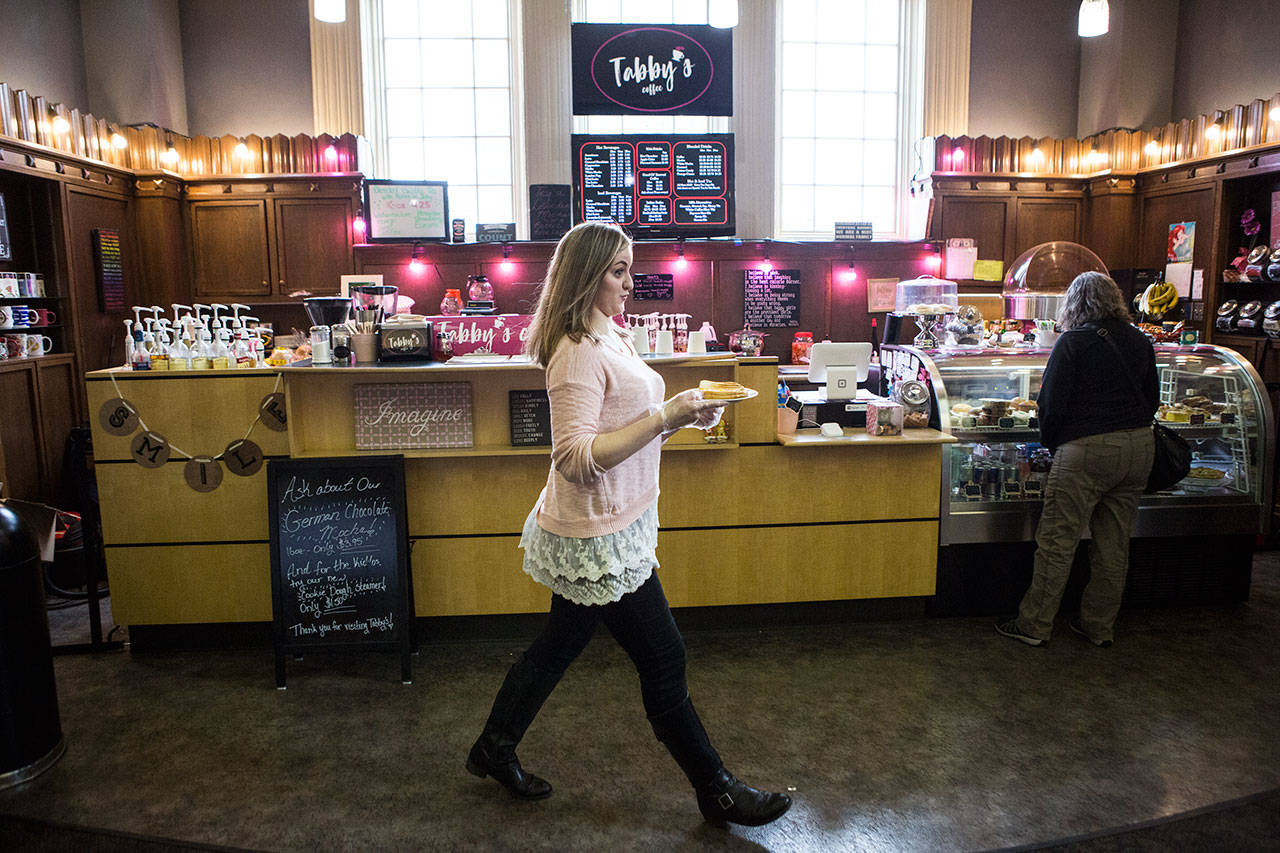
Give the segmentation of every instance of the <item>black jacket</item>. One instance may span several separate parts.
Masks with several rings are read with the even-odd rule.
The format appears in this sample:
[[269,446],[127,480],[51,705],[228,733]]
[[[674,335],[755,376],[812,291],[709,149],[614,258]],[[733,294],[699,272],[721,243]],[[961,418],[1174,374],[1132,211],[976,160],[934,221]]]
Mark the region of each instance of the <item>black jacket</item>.
[[[1106,320],[1096,324],[1088,324],[1060,335],[1047,362],[1037,402],[1042,443],[1054,451],[1062,444],[1082,437],[1150,425],[1160,402],[1153,347],[1147,337],[1126,321]],[[1123,356],[1118,360],[1114,349],[1096,332],[1104,328]]]

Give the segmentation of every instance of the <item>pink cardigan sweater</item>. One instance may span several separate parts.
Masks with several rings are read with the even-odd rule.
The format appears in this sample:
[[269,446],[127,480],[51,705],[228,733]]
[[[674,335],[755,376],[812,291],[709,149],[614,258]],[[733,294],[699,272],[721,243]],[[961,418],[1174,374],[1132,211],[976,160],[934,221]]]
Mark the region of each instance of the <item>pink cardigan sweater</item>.
[[617,341],[627,349],[627,355],[587,336],[577,343],[566,337],[560,341],[545,370],[550,404],[552,437],[551,470],[537,505],[537,524],[551,533],[578,539],[617,533],[635,520],[658,499],[660,454],[665,435],[656,438],[609,470],[598,466],[592,455],[592,442],[597,435],[614,431],[643,418],[664,401],[665,383],[636,353],[628,336],[617,329]]

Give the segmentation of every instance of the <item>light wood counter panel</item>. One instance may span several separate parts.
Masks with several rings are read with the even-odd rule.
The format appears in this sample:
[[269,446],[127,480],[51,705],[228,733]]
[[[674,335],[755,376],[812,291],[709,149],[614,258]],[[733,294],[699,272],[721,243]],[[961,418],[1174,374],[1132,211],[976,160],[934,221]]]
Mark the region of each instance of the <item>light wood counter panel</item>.
[[[274,370],[257,370],[142,372],[115,368],[88,373],[86,377],[88,413],[93,429],[95,460],[130,460],[130,436],[118,437],[105,433],[98,422],[99,409],[105,401],[118,396],[108,374],[114,374],[121,394],[134,406],[149,428],[165,437],[172,444],[189,454],[217,456],[234,440],[242,439],[257,416],[261,400],[275,389],[278,373]],[[268,457],[288,455],[288,435],[257,424],[250,437]]]
[[180,624],[255,621],[271,621],[272,615],[269,544],[259,543],[148,547],[107,547],[106,554],[113,615],[118,624]]
[[522,569],[523,552],[518,547],[519,535],[467,538],[423,539],[414,541],[411,557],[413,575],[416,616],[425,616],[544,612],[550,607],[551,594],[548,589],[532,580]]
[[250,477],[235,476],[224,469],[222,482],[214,492],[198,493],[187,485],[184,475],[185,460],[169,462],[157,469],[144,469],[132,462],[96,464],[95,469],[99,489],[104,541],[114,545],[196,542],[235,542],[247,540],[269,541],[266,466]]

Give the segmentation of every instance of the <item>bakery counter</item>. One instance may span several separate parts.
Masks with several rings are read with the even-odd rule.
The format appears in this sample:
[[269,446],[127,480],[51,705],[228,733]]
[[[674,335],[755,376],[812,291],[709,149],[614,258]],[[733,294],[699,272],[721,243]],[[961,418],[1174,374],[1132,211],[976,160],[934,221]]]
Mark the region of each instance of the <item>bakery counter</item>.
[[777,442],[786,448],[839,447],[892,447],[940,445],[956,443],[957,439],[953,436],[933,429],[908,429],[897,435],[872,435],[861,429],[844,427],[840,436],[828,436],[821,433],[820,429],[814,428],[797,429],[793,434],[777,434]]
[[[536,612],[547,608],[550,594],[521,571],[520,531],[548,476],[549,449],[512,444],[509,392],[544,390],[543,372],[530,364],[383,365],[348,368],[292,367],[272,370],[157,374],[99,371],[87,377],[114,610],[121,624],[154,625],[271,620],[266,465],[246,477],[224,472],[217,489],[200,493],[190,485],[188,455],[218,456],[247,433],[265,458],[403,454],[415,606],[418,617]],[[932,595],[935,587],[943,436],[847,438],[858,450],[855,460],[839,445],[816,446],[801,454],[778,442],[776,410],[777,360],[770,358],[652,359],[671,393],[707,380],[736,381],[758,392],[755,397],[726,407],[724,440],[710,443],[699,430],[681,430],[664,447],[661,481],[659,550],[664,586],[674,606],[703,606]],[[473,441],[470,448],[356,450],[354,407],[357,385],[411,385],[435,381],[470,385]],[[154,469],[136,463],[131,447],[141,432],[113,436],[101,409],[117,395],[129,401],[149,428],[172,444],[173,454]],[[283,394],[288,430],[273,431],[258,416],[273,392]],[[858,555],[884,555],[871,562]]]

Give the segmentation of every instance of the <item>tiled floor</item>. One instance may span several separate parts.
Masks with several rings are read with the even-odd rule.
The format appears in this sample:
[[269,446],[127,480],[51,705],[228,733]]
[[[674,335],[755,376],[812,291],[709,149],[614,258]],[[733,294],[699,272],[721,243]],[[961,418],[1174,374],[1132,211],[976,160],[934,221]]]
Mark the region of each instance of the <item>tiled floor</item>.
[[[796,807],[774,826],[726,831],[703,824],[679,772],[648,730],[630,663],[604,632],[598,636],[549,701],[519,751],[527,766],[554,782],[556,793],[542,803],[519,803],[463,771],[461,762],[521,641],[461,641],[426,643],[415,663],[415,685],[401,686],[395,658],[381,655],[317,656],[290,665],[289,690],[274,690],[270,650],[72,656],[55,659],[67,755],[43,777],[0,795],[0,811],[83,825],[204,842],[262,849],[835,850],[975,849],[1042,843],[1168,815],[1280,785],[1280,708],[1280,554],[1257,556],[1251,600],[1243,606],[1126,611],[1113,649],[1095,649],[1060,625],[1047,649],[1034,649],[995,635],[988,619],[919,619],[687,632],[691,689],[709,730],[730,769],[750,782],[792,790]],[[57,614],[59,643],[85,623],[82,612]]]

